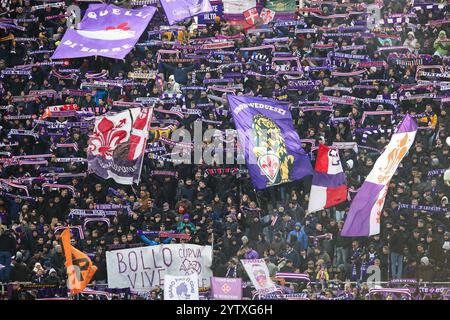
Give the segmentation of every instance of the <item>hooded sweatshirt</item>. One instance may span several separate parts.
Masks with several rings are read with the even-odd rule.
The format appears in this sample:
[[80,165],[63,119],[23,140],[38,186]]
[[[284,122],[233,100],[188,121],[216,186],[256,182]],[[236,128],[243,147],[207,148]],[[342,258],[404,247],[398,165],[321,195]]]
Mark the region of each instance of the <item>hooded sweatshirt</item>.
[[[290,232],[289,233],[287,237],[287,242],[290,243],[290,241],[291,235],[295,235],[299,244],[299,249],[302,250],[307,250],[308,246],[308,237],[305,232],[300,223],[296,223],[295,226],[296,228]],[[297,230],[297,227],[300,227],[300,230]]]
[[441,40],[443,40],[447,38],[446,33],[443,29],[439,33],[438,37],[434,42],[433,46],[436,51],[435,54],[437,54],[441,56],[441,57],[446,56],[448,55],[450,47],[450,42],[441,42]]

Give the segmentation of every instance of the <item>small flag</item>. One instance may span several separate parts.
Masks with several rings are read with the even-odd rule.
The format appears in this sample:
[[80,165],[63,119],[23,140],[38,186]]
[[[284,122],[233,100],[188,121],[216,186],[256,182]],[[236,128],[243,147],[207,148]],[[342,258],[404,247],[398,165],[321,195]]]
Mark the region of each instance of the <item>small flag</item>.
[[313,212],[331,207],[347,200],[347,189],[345,173],[343,171],[339,156],[338,150],[322,144],[319,146],[312,183],[308,208],[308,212]]
[[263,24],[267,24],[271,22],[274,19],[275,15],[276,12],[267,8],[263,8],[261,12],[260,17],[263,21]]
[[259,16],[259,15],[258,11],[256,7],[252,8],[251,8],[243,12],[246,22],[252,25],[253,25],[257,22],[255,21]]

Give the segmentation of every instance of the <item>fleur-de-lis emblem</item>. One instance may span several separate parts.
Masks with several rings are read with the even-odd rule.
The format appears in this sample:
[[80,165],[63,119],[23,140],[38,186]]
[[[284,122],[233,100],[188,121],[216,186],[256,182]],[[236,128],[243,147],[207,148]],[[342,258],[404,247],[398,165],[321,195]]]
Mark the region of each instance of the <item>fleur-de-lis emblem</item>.
[[126,122],[126,118],[121,119],[116,126],[115,124],[106,117],[104,117],[99,123],[96,129],[90,137],[89,143],[88,152],[94,155],[99,155],[107,159],[111,159],[116,146],[122,142],[126,138],[127,134],[126,130],[117,130],[124,126]]
[[224,284],[221,289],[222,289],[222,293],[223,292],[226,294],[230,292],[231,291],[231,287],[227,284]]

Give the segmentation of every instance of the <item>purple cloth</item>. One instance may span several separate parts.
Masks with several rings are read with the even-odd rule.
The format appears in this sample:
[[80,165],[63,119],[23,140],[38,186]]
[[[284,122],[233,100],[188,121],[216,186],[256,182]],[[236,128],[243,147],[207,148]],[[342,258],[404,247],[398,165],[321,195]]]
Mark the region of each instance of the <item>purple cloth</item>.
[[[385,187],[389,185],[389,180],[382,183],[377,183],[368,180],[372,174],[373,170],[378,170],[381,175],[380,167],[386,167],[391,164],[388,159],[383,160],[384,152],[377,161],[368,177],[361,187],[351,204],[341,235],[349,237],[354,236],[367,236],[371,235],[371,223],[376,226],[375,223],[375,219],[371,219],[371,214],[375,216],[376,212],[372,212],[372,210],[376,204],[380,194]],[[395,134],[402,134],[417,131],[417,126],[413,118],[408,113],[397,128]],[[376,224],[380,225],[380,218],[379,215],[376,219]],[[393,138],[389,144],[395,143]],[[382,210],[381,206],[378,210]]]
[[165,12],[170,25],[183,20],[190,17],[205,13],[212,12],[213,10],[209,0],[159,0]]
[[336,188],[341,186],[346,183],[346,177],[344,172],[339,173],[335,174],[330,174],[318,172],[314,172],[313,180],[313,184],[321,187],[332,188]]
[[223,14],[223,3],[219,1],[211,1],[212,12],[198,15],[198,24],[214,23],[217,16],[222,18]]
[[254,250],[252,249],[246,253],[245,254],[245,259],[259,259],[259,254]]
[[134,47],[136,43],[152,18],[157,9],[155,7],[149,6],[137,9],[127,9],[118,7],[113,5],[95,4],[91,4],[85,14],[80,24],[80,29],[68,29],[52,57],[52,59],[61,59],[94,56],[103,56],[118,59],[123,59]]
[[[244,96],[228,95],[228,100],[236,126],[240,142],[244,150],[245,160],[254,185],[256,189],[263,189],[271,186],[301,179],[305,176],[314,174],[310,160],[303,149],[298,135],[293,126],[292,117],[287,104],[277,100]],[[264,142],[267,137],[267,148]],[[264,132],[269,132],[268,137]]]
[[351,205],[351,210],[347,217],[341,234],[348,237],[353,236],[369,236],[370,220],[370,213],[376,201],[379,194],[385,186],[383,185],[365,181],[358,192]]
[[242,278],[225,278],[211,277],[211,289],[212,295],[215,300],[242,300]]

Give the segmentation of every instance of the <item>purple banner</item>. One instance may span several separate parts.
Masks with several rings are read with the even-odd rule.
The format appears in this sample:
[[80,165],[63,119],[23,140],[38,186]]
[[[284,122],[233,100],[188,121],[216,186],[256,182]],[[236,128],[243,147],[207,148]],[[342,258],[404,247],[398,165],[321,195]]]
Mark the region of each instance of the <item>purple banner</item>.
[[80,24],[80,29],[68,29],[51,59],[57,59],[74,58],[92,56],[103,56],[118,59],[123,59],[132,49],[152,18],[157,9],[151,6],[135,9],[127,9],[118,7],[113,5],[95,4],[91,4],[85,14]]
[[210,23],[214,23],[216,17],[220,17],[220,19],[223,15],[223,3],[219,1],[211,1],[212,11],[212,12],[204,14],[199,15],[198,18],[198,23],[201,24]]
[[218,300],[242,300],[242,278],[229,278],[211,277],[211,290],[213,299]]
[[240,143],[244,148],[245,160],[254,185],[256,189],[263,189],[272,186],[300,179],[307,175],[312,175],[313,171],[311,163],[305,152],[301,147],[300,139],[292,124],[292,117],[287,104],[277,100],[243,96],[228,95],[228,101],[231,109],[238,134]]
[[183,20],[187,18],[206,13],[214,11],[212,7],[209,0],[159,0],[165,12],[170,25]]

